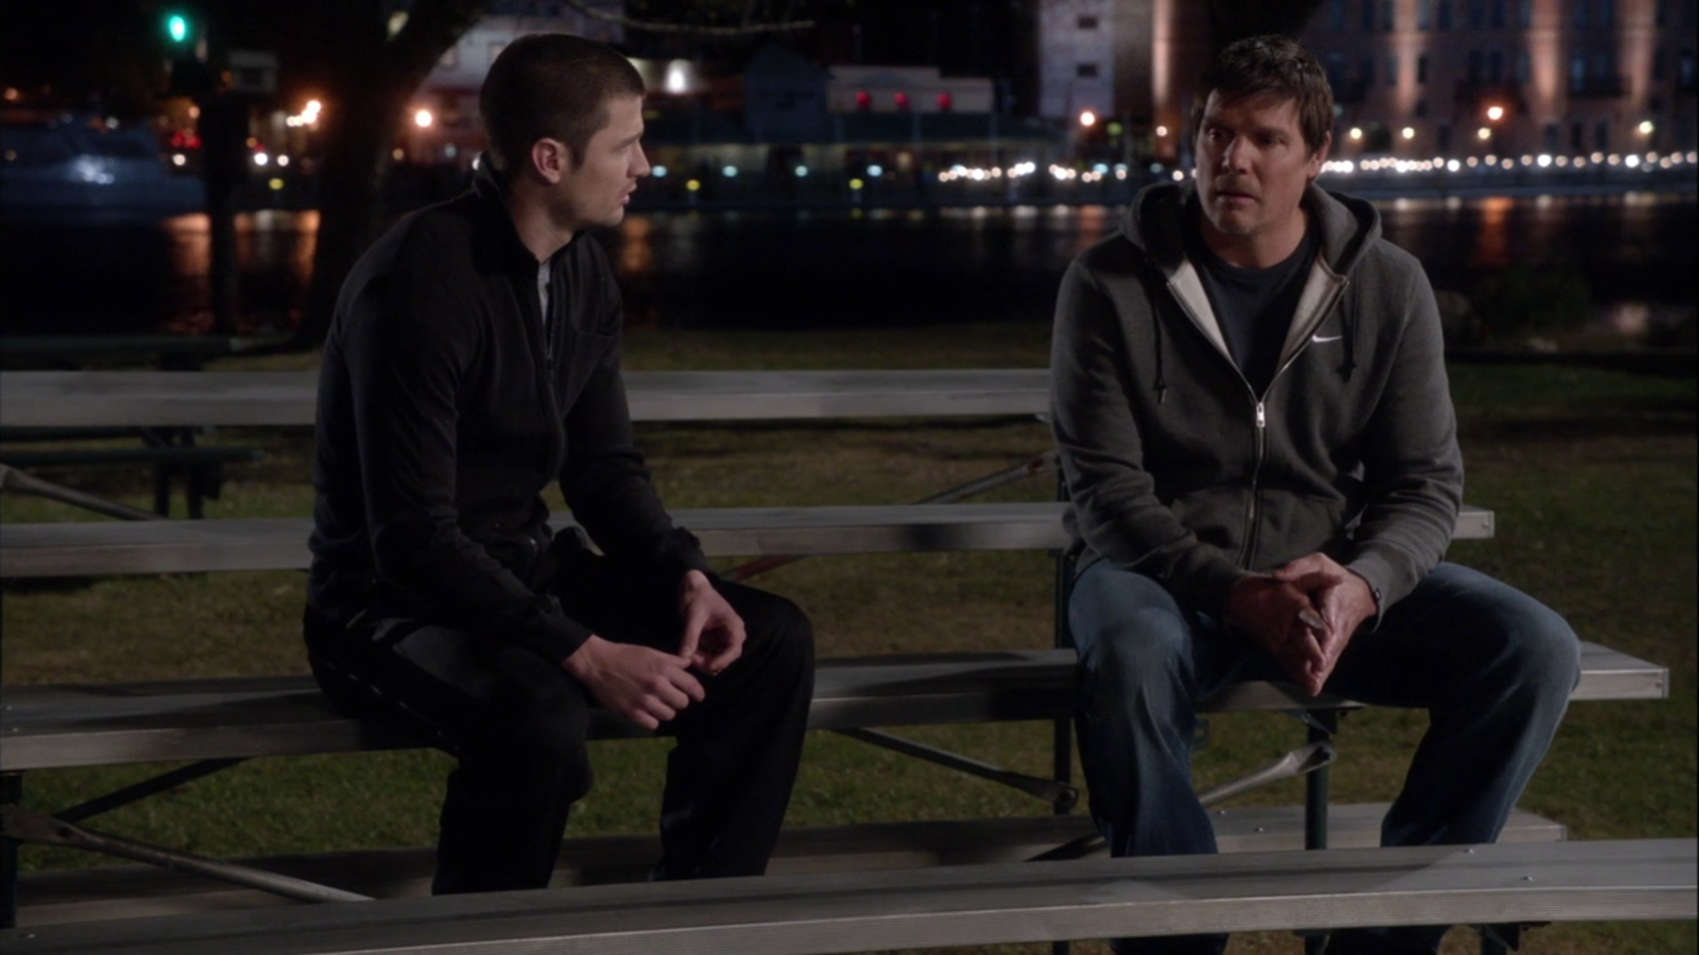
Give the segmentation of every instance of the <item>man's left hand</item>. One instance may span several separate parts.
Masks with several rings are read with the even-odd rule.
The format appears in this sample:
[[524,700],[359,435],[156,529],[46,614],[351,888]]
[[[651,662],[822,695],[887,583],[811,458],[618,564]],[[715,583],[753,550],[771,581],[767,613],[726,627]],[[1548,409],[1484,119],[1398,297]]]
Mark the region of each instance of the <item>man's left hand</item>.
[[1306,594],[1319,611],[1323,627],[1315,634],[1323,654],[1312,676],[1312,684],[1317,691],[1330,676],[1345,648],[1361,624],[1378,610],[1373,593],[1366,581],[1324,554],[1314,553],[1291,562],[1275,572],[1274,577],[1289,582]]
[[721,672],[741,655],[746,633],[744,622],[701,571],[692,569],[686,573],[680,585],[680,611],[685,625],[678,653],[694,667],[712,676]]

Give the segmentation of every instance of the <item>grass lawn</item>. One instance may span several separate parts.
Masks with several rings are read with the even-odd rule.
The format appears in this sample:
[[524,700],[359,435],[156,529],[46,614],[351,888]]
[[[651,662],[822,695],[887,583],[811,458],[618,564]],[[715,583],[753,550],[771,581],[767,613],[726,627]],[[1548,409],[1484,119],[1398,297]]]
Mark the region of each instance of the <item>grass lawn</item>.
[[[1497,537],[1454,545],[1450,557],[1515,583],[1563,612],[1583,636],[1670,667],[1673,692],[1666,702],[1576,704],[1522,805],[1568,825],[1574,838],[1695,835],[1696,442],[1695,381],[1553,367],[1462,366],[1451,369],[1469,475],[1467,500],[1498,512]],[[231,574],[12,584],[3,593],[4,679],[9,684],[304,672],[297,622],[304,589],[300,573]],[[674,507],[906,502],[1023,460],[1049,444],[1037,422],[998,420],[715,426],[646,424],[640,430],[663,495]],[[97,819],[96,828],[218,857],[430,844],[448,760],[430,751],[254,761]],[[1014,553],[812,558],[769,573],[757,581],[798,601],[815,618],[822,656],[1046,646],[1051,638],[1051,565],[1043,555]],[[965,328],[797,333],[630,331],[626,365],[633,369],[1038,366],[1046,361],[1047,328],[987,324]],[[787,823],[799,827],[864,821],[1035,814],[1045,809],[1029,797],[826,733],[812,733]],[[307,432],[227,429],[219,442],[264,447],[265,461],[230,468],[222,499],[208,504],[208,517],[308,514]],[[573,835],[649,831],[656,816],[665,742],[593,743],[599,785],[573,813]],[[1390,800],[1425,722],[1423,714],[1378,710],[1350,716],[1339,740],[1334,793],[1343,801]],[[1302,741],[1301,726],[1280,716],[1238,714],[1211,718],[1211,740],[1196,762],[1200,787],[1246,772]],[[1689,924],[1563,924],[1534,931],[1523,951],[1542,953],[1695,952],[1699,937]],[[1039,774],[1050,765],[1046,724],[914,728],[908,735]],[[26,782],[25,805],[51,812],[155,770],[129,766],[33,773]],[[151,500],[145,474],[109,470],[41,473],[146,508]],[[10,494],[0,501],[0,520],[87,520],[85,513]],[[1301,951],[1290,934],[1236,937],[1233,953]],[[1043,500],[1053,496],[1051,479],[1035,478],[1000,490],[993,498]],[[87,855],[31,848],[23,854],[27,867],[85,865]],[[1288,804],[1302,800],[1295,780],[1244,796],[1245,803]],[[310,367],[312,356],[287,356],[220,367]],[[1446,950],[1464,951],[1462,933],[1452,933]]]

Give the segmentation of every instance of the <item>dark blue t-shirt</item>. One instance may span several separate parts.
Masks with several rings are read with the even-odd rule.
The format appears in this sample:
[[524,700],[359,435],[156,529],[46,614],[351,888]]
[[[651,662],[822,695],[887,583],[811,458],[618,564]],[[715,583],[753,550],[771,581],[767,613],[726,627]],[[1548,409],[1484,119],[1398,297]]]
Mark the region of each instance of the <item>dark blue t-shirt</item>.
[[1198,221],[1202,211],[1186,216],[1186,254],[1196,267],[1231,356],[1258,396],[1264,393],[1272,379],[1289,326],[1320,242],[1317,230],[1311,225],[1293,253],[1280,263],[1264,268],[1243,268],[1228,264],[1207,247]]

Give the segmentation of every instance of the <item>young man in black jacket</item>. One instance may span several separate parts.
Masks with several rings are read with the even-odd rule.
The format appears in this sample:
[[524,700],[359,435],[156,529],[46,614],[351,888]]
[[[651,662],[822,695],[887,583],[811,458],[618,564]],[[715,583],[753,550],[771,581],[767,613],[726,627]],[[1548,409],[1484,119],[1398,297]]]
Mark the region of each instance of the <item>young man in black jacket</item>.
[[[341,289],[320,378],[314,471],[315,521],[305,634],[314,671],[327,695],[347,709],[420,727],[458,759],[443,806],[434,890],[438,893],[544,887],[554,867],[569,807],[592,784],[585,746],[590,707],[595,703],[647,729],[676,732],[662,805],[660,878],[760,874],[774,845],[795,775],[812,688],[812,636],[806,616],[782,598],[710,577],[697,541],[666,514],[636,448],[620,371],[621,301],[605,252],[585,230],[620,223],[630,194],[649,168],[641,147],[643,83],[614,49],[557,33],[522,37],[499,54],[481,89],[480,106],[491,146],[469,193],[404,218],[361,257]],[[557,479],[574,516],[603,552],[595,554],[573,533],[551,533],[540,491]]]

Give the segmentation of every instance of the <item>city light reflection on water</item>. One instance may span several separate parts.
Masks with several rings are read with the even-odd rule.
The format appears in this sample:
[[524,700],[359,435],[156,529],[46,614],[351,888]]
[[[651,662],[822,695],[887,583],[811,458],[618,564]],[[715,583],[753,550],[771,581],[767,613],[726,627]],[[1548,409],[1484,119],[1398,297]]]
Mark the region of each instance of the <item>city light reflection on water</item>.
[[[1077,253],[1120,228],[1121,205],[926,208],[638,212],[600,235],[625,286],[628,318],[634,322],[705,327],[736,325],[791,327],[994,320],[1048,321],[1061,272]],[[1438,288],[1468,292],[1486,273],[1512,265],[1573,270],[1587,279],[1603,330],[1631,339],[1694,314],[1690,238],[1698,217],[1692,195],[1633,193],[1614,197],[1475,198],[1415,197],[1378,202],[1386,235],[1421,258]],[[196,330],[210,327],[207,217],[194,213],[150,223],[9,223],[0,242],[0,278],[9,290],[6,332]],[[316,211],[266,210],[237,216],[237,253],[247,329],[289,327],[298,321],[311,269],[319,218]]]
[[1473,262],[1483,268],[1502,268],[1511,265],[1511,245],[1509,231],[1509,221],[1515,202],[1507,197],[1486,197],[1478,202],[1479,220]]

